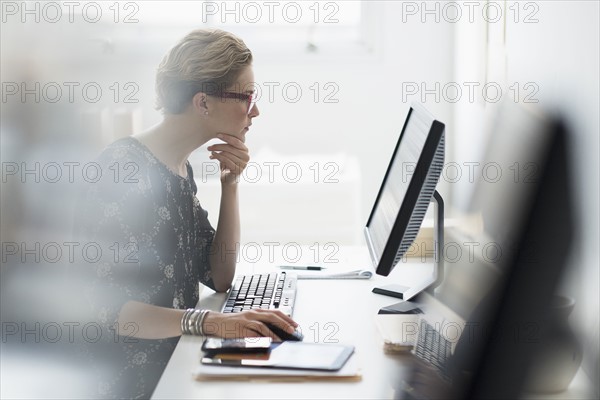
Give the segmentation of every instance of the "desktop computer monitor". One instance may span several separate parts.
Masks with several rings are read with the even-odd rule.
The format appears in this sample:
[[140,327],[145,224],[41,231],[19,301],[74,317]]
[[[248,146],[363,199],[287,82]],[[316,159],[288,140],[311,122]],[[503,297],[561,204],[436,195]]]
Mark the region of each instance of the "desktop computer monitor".
[[[377,274],[387,276],[405,254],[415,240],[425,214],[432,199],[436,201],[436,209],[443,214],[443,202],[435,189],[443,168],[445,152],[445,125],[437,120],[421,105],[414,103],[410,109],[394,151],[378,194],[364,230],[368,249]],[[442,265],[443,259],[442,255],[443,219],[442,215],[437,224],[437,237],[434,241],[436,264],[433,274],[416,287],[408,287],[401,285],[393,285],[383,288],[374,288],[374,292],[407,300],[421,291],[440,282],[443,272]]]

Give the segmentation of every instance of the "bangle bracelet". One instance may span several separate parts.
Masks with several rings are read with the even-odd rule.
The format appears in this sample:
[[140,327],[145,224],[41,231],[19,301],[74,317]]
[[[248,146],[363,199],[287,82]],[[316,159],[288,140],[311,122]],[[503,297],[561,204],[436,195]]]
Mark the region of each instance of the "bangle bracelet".
[[192,308],[188,310],[189,312],[186,321],[186,330],[187,334],[192,334],[189,324],[190,324],[190,321],[193,316],[195,309]]
[[197,322],[197,327],[198,335],[200,335],[204,336],[205,334],[203,327],[203,324],[206,317],[209,312],[208,310],[202,310],[202,311],[199,318]]
[[188,323],[189,319],[194,311],[194,309],[192,308],[188,308],[184,313],[181,320],[181,331],[182,335],[185,334],[189,334],[191,333],[188,327]]
[[185,316],[187,312],[188,311],[184,311],[183,315],[182,315],[180,323],[181,332],[182,336],[185,332],[184,322]]
[[197,310],[196,317],[194,321],[193,328],[194,335],[198,335],[197,336],[201,335],[201,329],[199,329],[199,322],[200,322],[203,311],[204,310]]
[[204,310],[189,308],[183,314],[180,322],[181,334],[191,335],[202,336],[204,335],[203,324],[205,318],[209,311],[208,310]]
[[188,324],[188,329],[192,335],[198,335],[198,333],[196,329],[196,324],[200,314],[201,310],[199,310],[195,309],[193,312]]

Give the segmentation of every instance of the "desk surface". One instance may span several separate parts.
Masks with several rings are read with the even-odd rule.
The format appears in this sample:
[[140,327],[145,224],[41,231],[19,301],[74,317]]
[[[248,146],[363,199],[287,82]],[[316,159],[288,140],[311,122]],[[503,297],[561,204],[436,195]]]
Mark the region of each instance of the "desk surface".
[[[407,284],[415,283],[432,272],[433,265],[416,259],[405,263],[399,263],[389,277],[374,276],[371,280],[299,280],[297,297],[293,316],[300,326],[307,342],[351,344],[355,346],[355,354],[362,373],[362,380],[358,382],[319,382],[287,383],[197,381],[193,379],[192,372],[199,363],[203,337],[184,336],[180,340],[153,394],[152,399],[217,398],[258,398],[262,399],[273,398],[376,398],[381,399],[394,397],[395,387],[406,373],[408,364],[403,356],[390,356],[383,353],[383,342],[377,330],[374,320],[379,308],[395,303],[397,299],[371,293],[373,287],[386,284],[403,282]],[[340,262],[334,264],[328,263],[328,271],[355,269],[370,265],[367,247],[344,247],[333,257]],[[238,268],[240,274],[269,272],[275,270],[275,265],[290,263],[276,256],[267,260],[256,262],[240,262]],[[568,391],[554,396],[529,396],[533,398],[572,398],[588,392],[587,377],[580,371]],[[218,294],[206,288],[201,294],[198,307],[219,310],[226,298],[226,294]],[[314,265],[314,251],[303,248],[302,260]],[[331,252],[322,252],[324,256],[331,256]]]

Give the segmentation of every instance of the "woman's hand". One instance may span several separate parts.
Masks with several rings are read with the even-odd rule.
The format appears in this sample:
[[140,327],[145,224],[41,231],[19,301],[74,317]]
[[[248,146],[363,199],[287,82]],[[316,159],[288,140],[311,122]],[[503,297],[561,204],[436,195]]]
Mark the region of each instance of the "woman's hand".
[[288,332],[293,333],[298,324],[285,314],[278,310],[266,310],[258,309],[234,313],[225,314],[216,312],[209,312],[206,316],[203,325],[203,331],[206,335],[227,338],[260,337],[270,337],[276,341],[281,340],[264,323],[274,324]]
[[221,180],[222,184],[233,184],[239,182],[239,178],[243,171],[246,167],[250,159],[248,149],[241,140],[231,135],[223,134],[218,134],[217,137],[225,142],[224,144],[216,144],[212,145],[207,148],[211,153],[210,158],[218,160],[220,164],[221,174]]

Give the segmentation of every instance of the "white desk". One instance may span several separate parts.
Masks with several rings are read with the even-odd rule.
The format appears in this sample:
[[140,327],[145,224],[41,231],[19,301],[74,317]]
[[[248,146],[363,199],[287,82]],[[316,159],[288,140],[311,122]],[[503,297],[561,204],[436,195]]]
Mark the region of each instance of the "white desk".
[[[416,268],[426,273],[431,272],[432,264],[401,264],[386,278],[377,276],[369,280],[299,280],[297,298],[293,317],[300,325],[306,341],[319,342],[335,341],[356,346],[354,357],[358,357],[363,376],[361,382],[316,382],[294,383],[226,382],[198,382],[193,379],[192,371],[199,363],[202,337],[182,336],[152,397],[156,399],[211,398],[333,398],[391,398],[394,394],[394,383],[399,381],[404,372],[402,357],[385,355],[382,348],[383,342],[374,323],[374,318],[380,308],[395,303],[397,299],[371,293],[371,289],[377,285],[393,283],[393,279]],[[340,248],[338,268],[358,267],[370,265],[366,248],[349,248]],[[204,289],[198,306],[218,310],[224,302],[226,295]],[[241,262],[237,273],[256,273],[270,270],[268,264],[245,264]],[[417,280],[419,274],[409,273]]]

